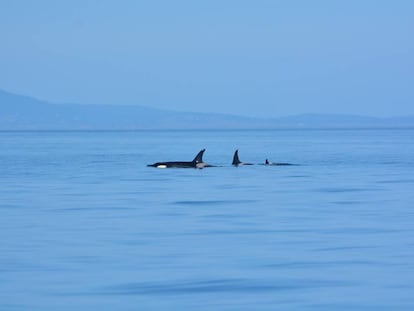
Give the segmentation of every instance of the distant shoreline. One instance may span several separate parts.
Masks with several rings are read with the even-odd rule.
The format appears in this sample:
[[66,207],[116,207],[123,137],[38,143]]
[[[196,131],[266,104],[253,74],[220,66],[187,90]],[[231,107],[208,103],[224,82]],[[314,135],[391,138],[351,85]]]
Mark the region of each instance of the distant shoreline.
[[185,130],[286,130],[336,129],[340,130],[351,129],[407,129],[414,128],[414,116],[397,116],[384,118],[358,115],[338,114],[326,114],[304,113],[290,116],[262,118],[219,113],[180,112],[171,110],[162,110],[144,106],[89,105],[85,104],[54,104],[34,98],[10,93],[0,90],[0,131],[108,131]]

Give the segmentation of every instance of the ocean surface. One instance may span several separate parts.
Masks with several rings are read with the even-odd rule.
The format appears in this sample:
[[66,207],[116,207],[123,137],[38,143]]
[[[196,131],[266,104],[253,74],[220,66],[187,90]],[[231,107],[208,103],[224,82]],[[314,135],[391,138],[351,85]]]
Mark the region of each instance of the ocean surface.
[[[414,130],[354,130],[189,131],[0,132],[0,310],[414,310]],[[206,148],[204,162],[223,166],[201,169],[155,169],[145,165],[160,161],[191,161],[201,148]],[[291,166],[256,166],[232,167],[230,163],[237,147],[241,161],[263,163],[267,157],[271,161],[298,164]]]

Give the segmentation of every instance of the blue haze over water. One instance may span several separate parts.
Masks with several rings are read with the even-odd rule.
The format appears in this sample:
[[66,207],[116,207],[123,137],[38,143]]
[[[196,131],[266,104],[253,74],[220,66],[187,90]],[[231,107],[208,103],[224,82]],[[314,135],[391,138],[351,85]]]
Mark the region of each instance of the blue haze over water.
[[[414,310],[414,130],[285,130],[263,131],[162,131],[100,132],[0,132],[0,310],[72,310],[76,309],[173,310]],[[178,160],[190,161],[201,148],[206,148],[204,162],[224,166],[204,169],[158,169],[146,167],[150,162]],[[298,166],[261,166],[231,167],[232,154],[237,147],[242,161],[261,163],[268,157],[271,161],[296,163]]]

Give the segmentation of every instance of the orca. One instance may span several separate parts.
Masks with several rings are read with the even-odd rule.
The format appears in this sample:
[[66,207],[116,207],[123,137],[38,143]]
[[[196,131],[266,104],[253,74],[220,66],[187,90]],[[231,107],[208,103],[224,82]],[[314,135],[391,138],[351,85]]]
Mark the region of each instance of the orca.
[[182,161],[162,162],[155,162],[157,163],[147,165],[148,167],[163,168],[197,168],[201,169],[205,167],[212,167],[214,166],[203,162],[202,158],[205,151],[205,149],[202,149],[195,157],[192,161]]
[[283,166],[296,165],[294,164],[289,163],[277,162],[271,162],[267,159],[266,159],[264,164],[262,165],[269,166]]
[[252,163],[242,162],[240,160],[238,154],[238,150],[236,150],[234,154],[233,159],[232,165],[235,166],[254,165]]

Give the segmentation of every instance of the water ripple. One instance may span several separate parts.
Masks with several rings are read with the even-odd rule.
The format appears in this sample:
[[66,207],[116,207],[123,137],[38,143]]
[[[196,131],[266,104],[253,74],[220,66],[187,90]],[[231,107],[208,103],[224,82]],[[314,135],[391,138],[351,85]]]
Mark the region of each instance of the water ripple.
[[177,205],[215,205],[234,204],[242,204],[255,203],[259,201],[257,200],[187,200],[185,201],[175,201],[170,203],[170,204]]
[[335,193],[354,192],[360,192],[377,190],[378,189],[366,188],[337,188],[333,187],[331,188],[319,188],[318,190],[321,192]]
[[349,282],[320,280],[293,280],[263,281],[244,279],[212,279],[214,280],[190,281],[180,281],[172,283],[150,282],[128,283],[110,287],[103,290],[104,294],[119,295],[179,295],[192,294],[227,293],[244,293],[267,292],[273,292],[291,290],[295,290],[341,286],[350,286]]

